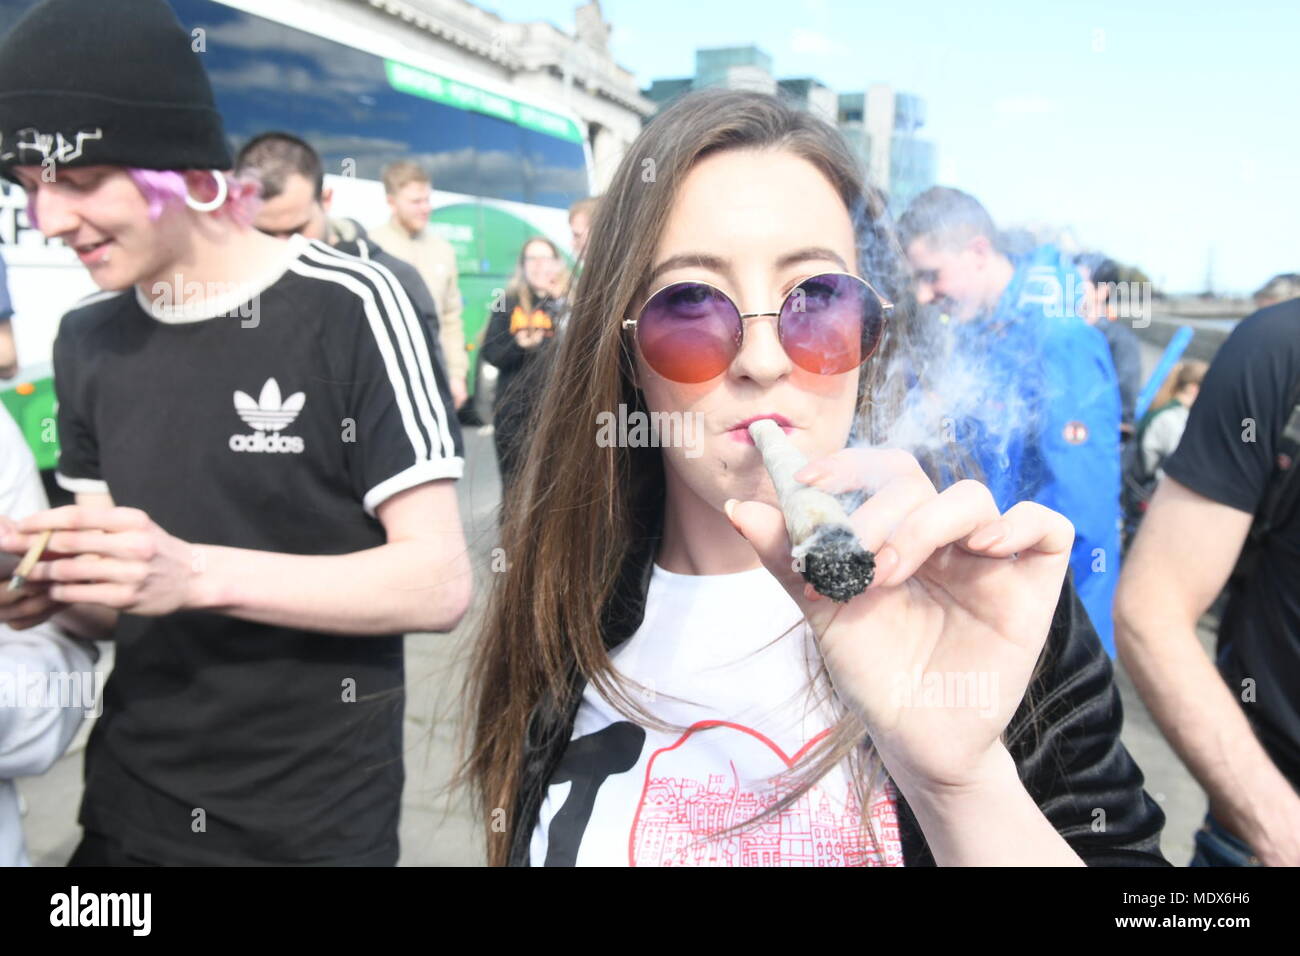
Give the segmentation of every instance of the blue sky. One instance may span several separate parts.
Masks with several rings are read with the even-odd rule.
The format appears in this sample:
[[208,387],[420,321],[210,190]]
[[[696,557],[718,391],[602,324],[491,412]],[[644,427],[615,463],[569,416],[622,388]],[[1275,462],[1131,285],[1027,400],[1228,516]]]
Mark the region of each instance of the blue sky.
[[[1300,8],[1293,0],[1074,2],[853,2],[849,0],[602,0],[615,58],[645,85],[653,78],[691,75],[695,48],[754,43],[772,56],[777,77],[813,75],[837,91],[859,90],[882,81],[926,99],[929,119],[923,134],[937,144],[940,182],[974,192],[1002,225],[1047,222],[1071,227],[1084,244],[1143,267],[1159,285],[1172,291],[1202,289],[1211,253],[1216,289],[1251,291],[1279,271],[1300,271]],[[493,0],[484,4],[510,20],[545,19],[571,31],[576,0]]]

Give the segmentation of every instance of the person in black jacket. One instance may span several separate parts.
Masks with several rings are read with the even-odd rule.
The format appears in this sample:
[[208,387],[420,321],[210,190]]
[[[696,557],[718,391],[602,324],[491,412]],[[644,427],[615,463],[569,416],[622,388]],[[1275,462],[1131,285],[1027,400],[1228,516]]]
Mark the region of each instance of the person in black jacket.
[[[1122,718],[1110,663],[1066,576],[1073,529],[1061,515],[1029,502],[999,513],[986,486],[968,478],[939,491],[911,453],[885,446],[912,382],[894,373],[894,360],[927,347],[913,326],[908,272],[879,193],[863,185],[856,164],[833,127],[766,94],[713,90],[686,95],[655,118],[623,159],[593,224],[582,281],[502,530],[505,566],[495,580],[472,670],[473,740],[466,767],[484,814],[489,862],[499,865],[1167,865],[1157,848],[1164,815],[1142,789],[1142,775],[1118,739]],[[771,418],[810,461],[796,479],[850,497],[852,529],[877,562],[871,587],[840,605],[809,590],[747,424]]]
[[529,239],[521,249],[515,273],[506,289],[499,309],[493,309],[482,347],[482,357],[498,369],[494,406],[494,438],[505,501],[527,450],[529,420],[545,381],[545,368],[569,308],[567,296],[570,278],[559,249],[551,240],[540,236]]

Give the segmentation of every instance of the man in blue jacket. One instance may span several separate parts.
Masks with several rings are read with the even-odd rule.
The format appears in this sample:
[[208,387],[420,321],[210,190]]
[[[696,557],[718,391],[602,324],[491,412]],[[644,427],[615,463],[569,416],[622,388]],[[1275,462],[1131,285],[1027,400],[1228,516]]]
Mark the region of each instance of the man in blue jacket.
[[[979,397],[952,400],[956,439],[969,449],[1002,510],[1021,500],[1034,500],[1066,515],[1077,529],[1071,564],[1077,590],[1108,653],[1114,654],[1111,606],[1119,571],[1120,399],[1116,372],[1104,336],[1084,320],[1081,306],[1083,284],[1072,263],[1050,244],[1013,258],[999,247],[997,230],[979,201],[958,190],[935,187],[918,196],[900,220],[901,239],[915,273],[918,302],[936,307],[949,316],[953,347],[946,362],[960,364],[962,373],[951,378],[977,380],[981,385]],[[945,375],[934,376],[942,391]]]

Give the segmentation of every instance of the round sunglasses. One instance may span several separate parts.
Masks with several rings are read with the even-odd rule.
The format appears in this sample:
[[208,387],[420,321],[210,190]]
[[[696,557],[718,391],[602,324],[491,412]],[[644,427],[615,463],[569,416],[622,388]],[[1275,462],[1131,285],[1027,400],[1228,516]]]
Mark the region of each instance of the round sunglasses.
[[826,272],[803,279],[789,291],[778,312],[742,313],[727,293],[703,281],[681,281],[665,286],[649,296],[636,319],[624,319],[623,328],[635,328],[637,342],[648,365],[663,377],[683,384],[705,382],[725,372],[740,350],[744,333],[743,319],[760,316],[778,316],[777,329],[781,344],[793,363],[810,372],[823,375],[843,374],[859,366],[874,352],[882,336],[885,317],[894,307],[866,281],[849,273]]

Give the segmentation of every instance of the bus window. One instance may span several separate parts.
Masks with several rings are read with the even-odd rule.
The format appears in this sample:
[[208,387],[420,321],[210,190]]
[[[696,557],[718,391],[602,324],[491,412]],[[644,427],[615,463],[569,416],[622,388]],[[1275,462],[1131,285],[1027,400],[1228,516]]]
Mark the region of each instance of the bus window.
[[[379,99],[384,106],[391,104],[387,117],[382,119],[377,114],[374,135],[378,136],[388,129],[400,131],[410,151],[405,153],[386,148],[384,162],[390,162],[397,158],[412,159],[430,175],[434,189],[469,195],[477,194],[479,179],[478,164],[474,142],[475,129],[472,114],[446,105],[419,99],[390,89]],[[362,173],[359,168],[358,175],[379,179],[380,169]]]
[[528,201],[523,153],[523,131],[513,123],[481,113],[471,113],[472,118],[478,165],[478,194],[483,197],[522,202]]
[[476,177],[469,119],[463,111],[398,92],[387,81],[382,60],[370,54],[205,0],[172,0],[183,24],[192,29],[202,27],[206,32],[204,61],[229,135],[235,149],[261,132],[280,129],[302,137],[319,150],[326,172],[377,181],[384,166],[399,158],[411,158],[429,170],[437,189],[473,194]]
[[580,143],[525,129],[523,133],[529,180],[528,201],[535,204],[567,209],[573,202],[588,195],[589,190],[584,151]]
[[0,0],[0,34],[7,33],[10,27],[23,15],[39,1],[37,0]]

